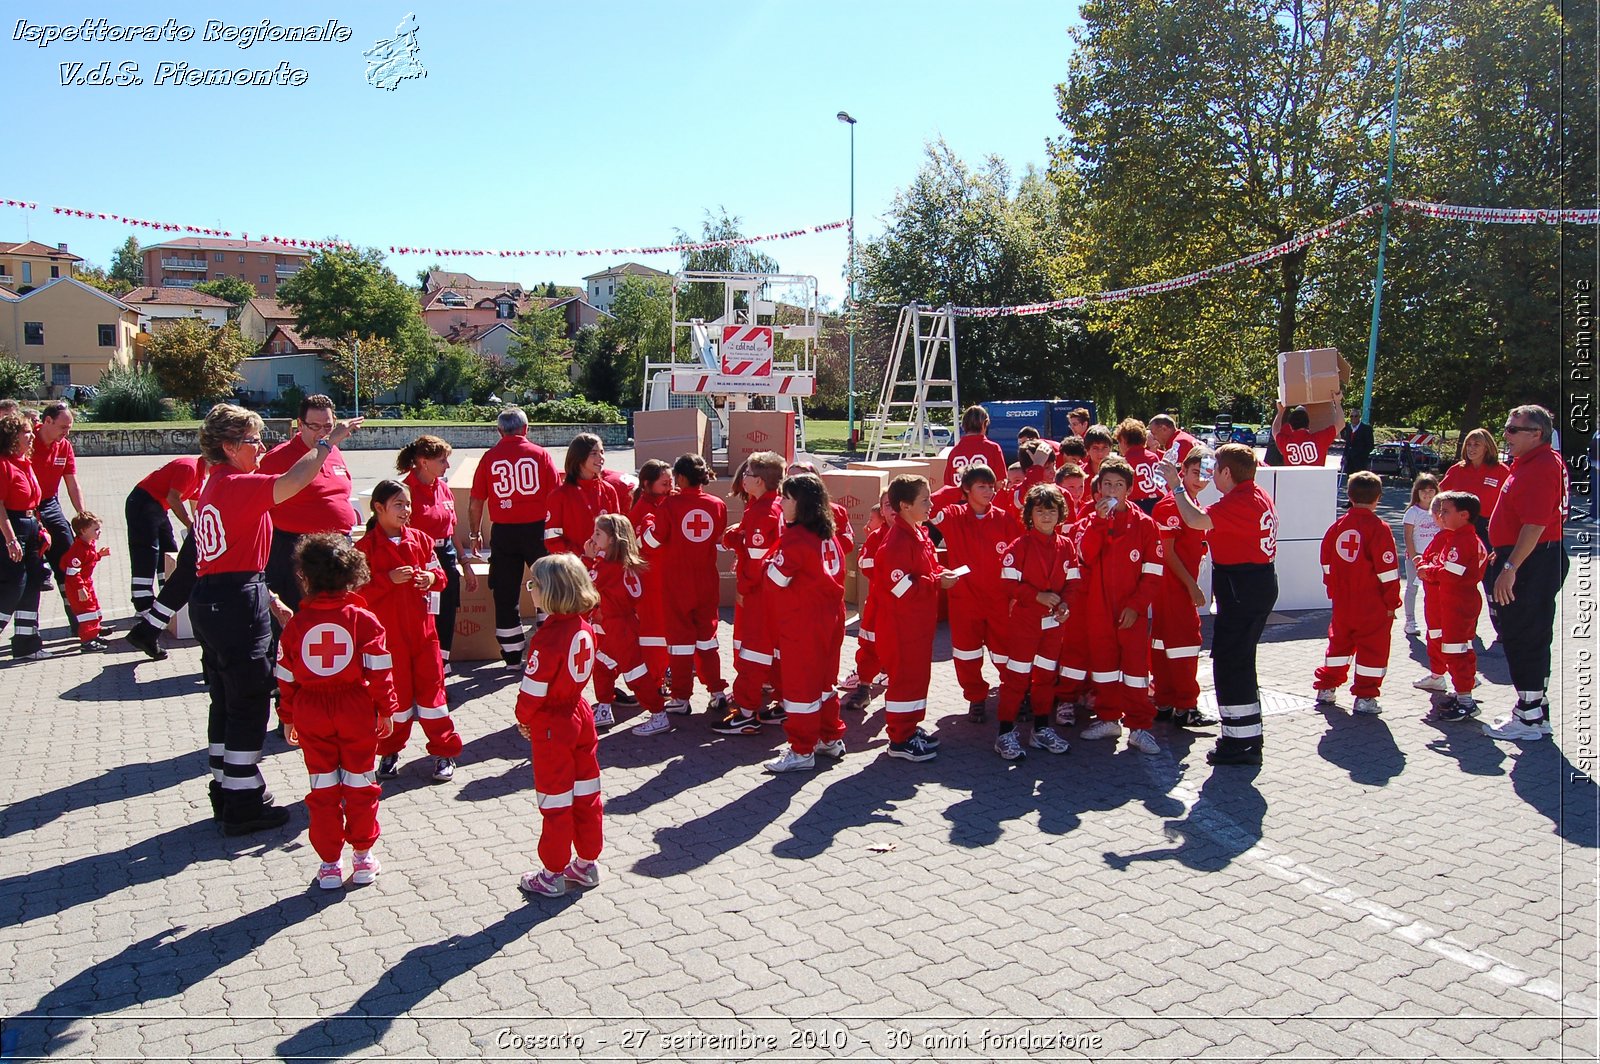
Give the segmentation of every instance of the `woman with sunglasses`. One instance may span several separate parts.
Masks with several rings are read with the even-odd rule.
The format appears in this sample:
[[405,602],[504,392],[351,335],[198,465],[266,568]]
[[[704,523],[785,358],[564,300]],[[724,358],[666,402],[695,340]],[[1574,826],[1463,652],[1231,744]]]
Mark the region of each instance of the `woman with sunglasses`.
[[31,422],[21,414],[13,413],[0,418],[0,511],[0,528],[4,534],[4,552],[0,556],[0,631],[9,623],[13,625],[11,647],[13,658],[20,660],[41,660],[52,656],[42,647],[39,629],[38,608],[47,568],[45,558],[46,533],[41,527],[37,511],[41,501],[40,486],[28,458],[35,438]]
[[[282,826],[288,819],[287,810],[273,805],[258,766],[265,737],[274,675],[271,617],[284,623],[293,615],[264,582],[273,529],[270,512],[314,482],[332,448],[350,436],[362,419],[340,422],[286,472],[276,475],[257,472],[266,447],[262,440],[263,422],[254,412],[229,404],[218,404],[208,413],[200,433],[201,455],[213,469],[196,503],[192,534],[196,548],[196,581],[189,601],[192,623],[202,649],[202,669],[211,699],[208,729],[213,814],[229,836]],[[330,640],[322,667],[337,669],[353,650]]]

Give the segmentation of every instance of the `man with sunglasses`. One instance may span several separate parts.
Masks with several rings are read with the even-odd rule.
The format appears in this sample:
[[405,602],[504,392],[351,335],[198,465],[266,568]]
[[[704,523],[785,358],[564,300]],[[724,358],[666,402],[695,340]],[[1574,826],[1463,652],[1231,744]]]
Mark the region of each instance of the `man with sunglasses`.
[[[302,593],[292,567],[294,551],[303,536],[320,533],[335,533],[348,536],[358,522],[353,500],[353,480],[341,453],[336,446],[330,448],[317,475],[308,488],[273,509],[271,549],[266,569],[267,587],[292,611],[298,609]],[[296,434],[267,453],[260,461],[260,472],[280,476],[331,434],[336,424],[334,403],[327,395],[307,395],[300,404]]]
[[1552,447],[1553,419],[1549,411],[1535,404],[1513,408],[1503,429],[1512,464],[1489,522],[1488,535],[1492,552],[1485,578],[1490,617],[1504,651],[1518,699],[1512,713],[1483,728],[1486,734],[1496,738],[1532,741],[1551,735],[1547,695],[1557,602],[1570,564],[1561,542],[1568,505],[1568,482],[1565,461]]

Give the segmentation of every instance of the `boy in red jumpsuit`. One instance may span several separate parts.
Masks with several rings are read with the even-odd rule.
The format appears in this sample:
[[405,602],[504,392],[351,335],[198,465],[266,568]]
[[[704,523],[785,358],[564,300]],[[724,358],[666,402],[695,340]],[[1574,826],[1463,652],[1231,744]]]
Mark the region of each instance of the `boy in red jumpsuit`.
[[927,481],[921,476],[899,475],[889,484],[888,499],[894,517],[874,562],[871,595],[879,600],[877,646],[889,679],[885,706],[889,756],[912,761],[932,760],[937,754],[938,740],[918,726],[925,717],[937,616],[937,591],[955,584],[956,577],[939,566],[931,541],[923,527],[930,515],[930,493]]
[[94,570],[99,561],[111,553],[110,549],[97,546],[103,523],[90,511],[82,511],[70,521],[75,538],[63,555],[60,562],[65,581],[64,592],[73,609],[72,617],[75,621],[82,651],[102,651],[109,648],[109,644],[99,637],[101,629],[101,611],[93,579]]
[[1375,510],[1382,495],[1382,480],[1375,474],[1364,471],[1351,474],[1345,489],[1351,508],[1326,531],[1321,544],[1321,563],[1333,610],[1324,665],[1313,676],[1319,705],[1336,705],[1337,694],[1354,662],[1355,713],[1369,715],[1382,713],[1377,701],[1388,662],[1393,621],[1401,602],[1395,535]]
[[1424,553],[1419,570],[1425,588],[1424,608],[1430,673],[1413,685],[1422,690],[1443,692],[1446,672],[1455,691],[1436,716],[1442,721],[1464,721],[1479,714],[1478,703],[1472,695],[1476,680],[1476,656],[1472,645],[1483,604],[1480,585],[1488,565],[1488,555],[1476,530],[1479,507],[1478,497],[1467,492],[1449,491],[1437,494],[1432,508],[1440,530]]
[[1135,479],[1129,499],[1147,514],[1151,513],[1162,494],[1161,487],[1155,476],[1155,468],[1161,459],[1159,455],[1147,447],[1148,433],[1145,425],[1137,419],[1127,417],[1116,428],[1116,437],[1120,454],[1133,470]]
[[305,536],[295,549],[295,568],[306,597],[281,634],[275,671],[280,693],[279,713],[288,742],[301,747],[312,787],[306,798],[310,842],[322,861],[316,882],[325,890],[343,886],[342,851],[347,843],[355,850],[351,882],[371,883],[381,869],[372,849],[380,833],[377,815],[381,792],[374,766],[378,740],[391,734],[397,703],[391,676],[392,660],[382,625],[353,589],[365,583],[369,575],[365,556],[340,535],[325,533]]
[[1164,576],[1153,608],[1152,649],[1153,696],[1161,718],[1171,717],[1182,727],[1194,728],[1214,726],[1219,722],[1197,707],[1200,691],[1197,675],[1198,659],[1202,644],[1199,611],[1207,602],[1196,580],[1207,552],[1206,532],[1187,526],[1179,513],[1175,492],[1184,492],[1192,504],[1204,486],[1203,465],[1212,452],[1195,446],[1181,459],[1182,481],[1156,503],[1153,514],[1163,548]]
[[872,688],[883,676],[876,641],[876,618],[878,599],[870,593],[870,586],[875,570],[875,558],[889,528],[884,516],[887,509],[887,493],[871,509],[865,538],[858,556],[859,573],[869,582],[869,592],[860,606],[855,667],[840,686],[845,692],[843,707],[858,711],[864,710],[873,697]]
[[1057,671],[1065,619],[1081,597],[1081,577],[1076,546],[1071,537],[1059,533],[1066,506],[1058,488],[1041,484],[1030,491],[1022,513],[1029,530],[1004,548],[1002,574],[1010,607],[1006,647],[1008,658],[1003,676],[998,711],[999,723],[995,750],[1006,761],[1026,756],[1014,727],[1024,696],[1032,689],[1033,725],[1029,746],[1056,754],[1068,753],[1070,746],[1051,726],[1050,714],[1057,684]]
[[783,622],[765,606],[771,586],[766,573],[768,560],[777,550],[783,526],[777,489],[784,477],[785,460],[775,452],[757,452],[742,465],[740,488],[747,502],[740,522],[724,531],[723,546],[735,553],[736,606],[734,636],[736,674],[732,691],[732,706],[726,718],[713,724],[713,730],[723,734],[754,734],[763,723],[781,723],[784,711],[767,711],[767,687],[777,688],[777,634],[773,621]]
[[950,635],[956,675],[969,706],[967,720],[980,723],[985,719],[989,685],[982,670],[984,650],[988,650],[1003,680],[1007,660],[1010,596],[1002,577],[1001,559],[1008,545],[1022,535],[1022,526],[1016,517],[994,505],[998,484],[995,472],[983,464],[968,464],[960,485],[966,500],[936,511],[930,523],[942,533],[952,568],[968,567],[969,572],[950,589],[948,597]]
[[661,502],[652,525],[643,533],[642,544],[660,552],[658,556],[663,576],[663,599],[671,673],[671,700],[665,705],[668,713],[687,714],[696,673],[711,695],[708,710],[718,718],[728,714],[727,682],[722,678],[717,633],[720,577],[715,559],[726,523],[726,506],[723,500],[702,490],[714,477],[701,455],[684,453],[674,462],[673,473],[678,491]]
[[1136,479],[1131,467],[1117,456],[1107,456],[1094,480],[1097,502],[1088,517],[1079,544],[1087,585],[1084,614],[1089,638],[1090,677],[1096,696],[1097,721],[1082,732],[1080,737],[1089,740],[1120,737],[1125,721],[1130,731],[1127,745],[1146,754],[1159,754],[1159,746],[1150,731],[1156,709],[1149,697],[1150,631],[1146,614],[1161,584],[1164,570],[1160,539],[1153,519],[1127,501]]
[[523,891],[548,896],[562,895],[569,885],[595,886],[601,878],[597,862],[603,847],[602,803],[597,755],[598,739],[590,707],[582,696],[596,663],[596,638],[585,616],[599,604],[599,597],[579,559],[569,554],[541,558],[533,566],[529,587],[537,607],[547,612],[547,619],[531,640],[515,710],[519,732],[530,741],[536,799],[543,822],[537,848],[542,868],[525,872],[519,881]]

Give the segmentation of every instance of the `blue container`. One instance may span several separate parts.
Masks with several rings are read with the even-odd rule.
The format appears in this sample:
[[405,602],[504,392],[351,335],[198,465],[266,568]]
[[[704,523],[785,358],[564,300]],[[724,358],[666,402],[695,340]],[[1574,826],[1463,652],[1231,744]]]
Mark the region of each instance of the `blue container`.
[[1049,403],[1050,409],[1050,427],[1049,436],[1057,441],[1066,439],[1072,432],[1068,416],[1073,409],[1086,408],[1090,415],[1090,424],[1098,423],[1097,407],[1092,400],[1053,400]]
[[995,401],[981,404],[990,416],[988,437],[1000,446],[1008,461],[1015,461],[1018,454],[1017,431],[1026,426],[1031,426],[1044,436],[1051,436],[1050,413],[1050,401]]

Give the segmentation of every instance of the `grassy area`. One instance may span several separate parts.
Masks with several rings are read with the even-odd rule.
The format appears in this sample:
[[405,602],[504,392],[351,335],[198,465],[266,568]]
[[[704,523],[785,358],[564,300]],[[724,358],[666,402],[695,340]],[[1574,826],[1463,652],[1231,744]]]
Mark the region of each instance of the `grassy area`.
[[848,422],[844,419],[833,420],[806,417],[805,422],[807,449],[813,453],[841,453],[845,451],[848,438]]

